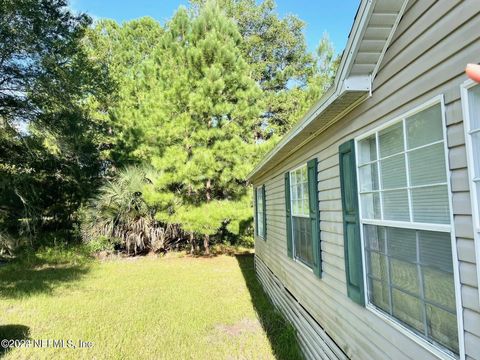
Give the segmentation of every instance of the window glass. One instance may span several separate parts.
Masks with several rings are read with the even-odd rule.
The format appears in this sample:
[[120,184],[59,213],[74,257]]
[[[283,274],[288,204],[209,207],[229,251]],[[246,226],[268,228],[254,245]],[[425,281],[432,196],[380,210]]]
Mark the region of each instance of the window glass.
[[[359,141],[358,146],[360,164],[358,168],[361,207],[363,218],[389,220],[393,221],[450,224],[444,144],[442,125],[441,105],[437,104],[406,118]],[[376,158],[376,145],[378,141],[380,157]],[[404,125],[407,130],[405,135],[403,131]],[[408,149],[403,148],[406,142]],[[480,153],[480,140],[478,149]]]
[[414,330],[418,332],[421,336],[440,344],[458,353],[458,342],[452,341],[452,337],[447,338],[446,334],[456,333],[456,319],[455,296],[450,234],[448,233],[386,227],[364,224],[363,229],[367,264],[368,290],[369,302]]
[[388,240],[388,254],[391,256],[401,260],[411,261],[415,261],[416,257],[416,231],[409,229],[393,228],[389,227],[385,229]]
[[427,319],[428,319],[427,326],[427,331],[436,339],[441,343],[446,345],[448,348],[452,349],[458,354],[458,333],[456,320],[456,316],[450,312],[444,310],[440,308],[436,307],[432,305],[426,305]]
[[292,216],[309,216],[309,205],[308,184],[308,180],[307,169],[306,165],[300,168],[295,170],[290,173],[291,179],[291,190],[292,212]]
[[392,302],[393,308],[392,315],[394,316],[402,322],[412,327],[420,332],[424,333],[424,326],[422,312],[422,304],[418,298],[410,295],[407,293],[397,289],[393,287],[392,292]]
[[411,151],[408,155],[411,186],[415,186],[439,183],[446,183],[446,174],[444,152],[443,148],[445,144],[441,143],[437,143]]
[[473,156],[472,161],[473,159],[473,167],[475,179],[480,179],[480,155],[479,157],[480,151],[480,131],[474,133],[469,136],[471,136],[472,150],[473,154],[478,154]]
[[257,202],[257,210],[256,208],[257,214],[257,224],[258,230],[257,232],[260,237],[264,237],[264,218],[265,214],[263,212],[263,191],[262,187],[258,187],[256,190]]
[[376,139],[375,134],[371,136],[364,139],[359,142],[359,165],[364,164],[373,161],[377,160],[376,145]]
[[291,191],[292,213],[292,230],[294,249],[295,258],[307,265],[311,267],[313,266],[313,249],[311,227],[309,215],[310,213],[309,204],[308,179],[307,164],[295,170],[290,173],[291,179]]
[[443,131],[441,109],[441,105],[437,104],[406,119],[407,140],[408,148],[411,149],[438,141],[443,140]]
[[479,84],[469,89],[468,94],[469,115],[470,121],[470,130],[480,129],[480,88]]
[[386,312],[391,313],[390,296],[390,292],[391,288],[389,288],[386,282],[380,281],[370,278],[369,281],[369,289],[370,293],[369,294],[370,298],[375,305]]
[[367,193],[361,195],[362,214],[364,214],[365,218],[374,219],[381,219],[380,198],[380,193]]
[[408,195],[407,190],[395,190],[391,191],[387,191],[383,192],[383,216],[385,220],[402,221],[409,221],[409,212]]
[[[451,236],[442,225],[450,225],[450,217],[441,105],[437,104],[393,124],[358,142],[358,172],[362,227],[365,250],[368,301],[382,311],[429,341],[440,345],[458,354],[458,341]],[[440,231],[424,231],[424,224],[429,224],[433,228],[438,227]],[[377,159],[376,143],[379,147]],[[401,222],[398,227],[395,222]]]
[[379,137],[380,157],[386,157],[404,151],[404,145],[403,126],[402,121],[379,132]]
[[303,217],[292,217],[292,224],[294,244],[295,253],[295,257],[299,260],[305,264],[309,266],[313,266],[313,248],[311,232],[310,219]]
[[449,233],[441,233],[426,231],[419,231],[419,241],[420,261],[422,265],[436,268],[443,271],[448,272],[453,268],[453,264],[451,252],[451,238]]
[[364,225],[364,234],[366,245],[369,250],[373,250],[381,253],[386,254],[386,250],[385,235],[386,229],[385,227],[369,225]]
[[448,193],[447,185],[442,185],[438,186],[432,186],[417,188],[411,190],[412,197],[413,219],[416,222],[444,224],[450,224],[450,219]]
[[377,163],[372,163],[374,164],[369,164],[359,167],[360,176],[363,180],[361,184],[360,191],[363,192],[375,190],[379,190]]
[[407,181],[405,165],[405,154],[402,153],[398,155],[392,156],[380,161],[381,167],[381,181],[383,189],[392,189],[406,187],[407,185]]

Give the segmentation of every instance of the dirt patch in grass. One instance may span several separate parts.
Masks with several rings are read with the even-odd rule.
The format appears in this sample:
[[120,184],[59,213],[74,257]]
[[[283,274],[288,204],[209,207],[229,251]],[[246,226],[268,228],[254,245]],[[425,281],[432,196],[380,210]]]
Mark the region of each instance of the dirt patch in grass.
[[255,320],[249,319],[242,319],[242,320],[232,325],[220,324],[215,327],[215,331],[231,336],[237,336],[241,335],[245,333],[253,333],[258,332],[262,330],[262,328],[259,322]]

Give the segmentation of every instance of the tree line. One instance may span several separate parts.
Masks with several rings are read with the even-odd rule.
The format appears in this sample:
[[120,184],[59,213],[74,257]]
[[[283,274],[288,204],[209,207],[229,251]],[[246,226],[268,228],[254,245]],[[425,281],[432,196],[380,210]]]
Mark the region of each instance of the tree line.
[[296,16],[279,17],[274,0],[191,0],[189,7],[180,7],[165,25],[148,16],[120,24],[112,20],[92,21],[86,14],[73,13],[65,0],[0,0],[0,245],[7,249],[19,244],[35,245],[60,241],[74,241],[81,238],[101,249],[119,248],[136,253],[149,250],[164,251],[173,247],[184,247],[208,253],[210,244],[220,242],[251,244],[253,231],[252,193],[245,178],[256,163],[291,127],[331,84],[339,61],[327,36],[321,39],[316,54],[309,53],[304,36],[304,23]]

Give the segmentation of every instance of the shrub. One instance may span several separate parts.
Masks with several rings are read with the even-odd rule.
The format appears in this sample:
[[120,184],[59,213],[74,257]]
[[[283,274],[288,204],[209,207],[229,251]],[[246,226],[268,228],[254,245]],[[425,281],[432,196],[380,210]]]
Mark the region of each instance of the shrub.
[[109,238],[105,236],[99,236],[95,238],[94,238],[89,241],[87,245],[90,252],[93,253],[97,253],[102,251],[113,252],[115,248],[115,246],[119,242],[115,239]]
[[117,178],[102,187],[98,196],[91,201],[89,205],[81,209],[81,235],[84,242],[89,243],[92,249],[108,249],[117,244],[128,253],[136,254],[147,251],[164,251],[169,245],[169,240],[173,239],[176,234],[176,228],[164,226],[154,218],[155,209],[147,205],[142,196],[144,187],[151,182],[146,169],[138,167],[129,167],[120,172]]
[[11,236],[6,232],[0,231],[0,255],[5,255],[5,254],[9,255],[13,255],[13,253],[18,246],[17,241]]

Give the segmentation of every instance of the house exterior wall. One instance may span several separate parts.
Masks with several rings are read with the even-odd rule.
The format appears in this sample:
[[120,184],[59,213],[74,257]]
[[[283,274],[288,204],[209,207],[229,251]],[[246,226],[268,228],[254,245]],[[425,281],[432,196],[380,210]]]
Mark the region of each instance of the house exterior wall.
[[[450,1],[416,0],[409,3],[374,81],[372,96],[343,118],[261,177],[254,179],[254,186],[266,184],[267,241],[256,239],[255,246],[259,272],[265,273],[266,267],[272,274],[316,321],[322,329],[350,359],[438,359],[439,355],[430,351],[387,321],[367,309],[356,304],[347,297],[343,242],[344,244],[338,157],[338,148],[340,144],[391,120],[439,95],[444,97],[451,190],[460,284],[464,332],[459,338],[467,359],[480,359],[480,311],[471,208],[460,90],[460,85],[465,81],[464,68],[468,62],[480,62],[480,0]],[[318,181],[322,260],[322,279],[316,277],[311,270],[287,256],[284,173],[313,158],[318,158]]]

